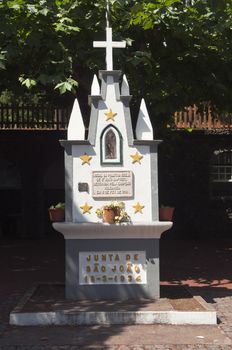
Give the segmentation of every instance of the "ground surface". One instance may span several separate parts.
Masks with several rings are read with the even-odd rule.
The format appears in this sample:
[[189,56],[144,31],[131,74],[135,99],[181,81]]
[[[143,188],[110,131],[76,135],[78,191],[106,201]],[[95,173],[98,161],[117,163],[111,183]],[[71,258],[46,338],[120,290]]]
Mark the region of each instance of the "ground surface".
[[29,312],[50,312],[64,310],[73,312],[98,311],[110,312],[115,311],[168,311],[172,310],[179,311],[205,311],[206,309],[186,288],[180,285],[161,285],[161,297],[157,300],[136,300],[138,301],[131,300],[127,301],[113,300],[94,300],[94,304],[92,300],[84,300],[80,301],[68,300],[65,299],[65,291],[64,284],[57,284],[41,284],[33,286],[25,295],[23,299],[26,297],[27,301],[19,302],[24,304],[20,308],[20,313]]
[[169,326],[165,325],[121,326],[64,327],[13,327],[8,325],[8,316],[28,288],[35,282],[64,282],[64,242],[61,237],[56,239],[30,240],[22,240],[0,241],[0,275],[1,279],[0,290],[0,350],[42,350],[49,349],[53,350],[100,349],[124,350],[128,349],[193,350],[232,350],[232,240],[228,241],[219,240],[197,241],[161,240],[161,284],[166,285],[178,284],[190,286],[195,295],[200,295],[217,310],[219,319],[219,326]]

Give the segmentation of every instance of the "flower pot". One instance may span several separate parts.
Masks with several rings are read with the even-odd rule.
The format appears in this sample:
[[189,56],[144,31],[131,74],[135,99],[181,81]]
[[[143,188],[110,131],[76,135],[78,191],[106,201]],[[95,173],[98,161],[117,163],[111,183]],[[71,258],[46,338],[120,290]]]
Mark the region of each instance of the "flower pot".
[[113,223],[114,223],[115,216],[115,212],[114,209],[108,208],[110,209],[103,209],[103,213],[102,218],[103,218],[103,222],[112,224]]
[[159,208],[159,217],[160,221],[172,221],[174,209],[176,208],[173,207],[163,207]]
[[55,222],[60,222],[64,221],[65,217],[65,212],[63,208],[55,208],[53,209],[48,209],[50,221]]

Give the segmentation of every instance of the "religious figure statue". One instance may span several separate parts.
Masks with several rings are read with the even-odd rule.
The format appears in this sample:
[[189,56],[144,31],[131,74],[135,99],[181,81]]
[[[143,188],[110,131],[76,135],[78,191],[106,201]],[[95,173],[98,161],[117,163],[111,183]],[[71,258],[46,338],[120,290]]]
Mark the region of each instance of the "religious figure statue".
[[117,159],[116,144],[116,137],[113,131],[111,130],[110,130],[106,133],[105,138],[105,158],[108,159]]

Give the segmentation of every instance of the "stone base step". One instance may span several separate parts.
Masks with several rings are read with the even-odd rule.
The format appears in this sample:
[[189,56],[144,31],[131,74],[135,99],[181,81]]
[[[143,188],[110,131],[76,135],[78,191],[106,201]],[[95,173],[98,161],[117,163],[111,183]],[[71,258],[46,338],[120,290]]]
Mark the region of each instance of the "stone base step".
[[37,326],[68,325],[72,326],[81,325],[106,325],[119,324],[123,325],[144,324],[161,324],[184,325],[213,325],[217,324],[217,320],[216,311],[199,296],[192,296],[187,289],[181,286],[161,286],[161,295],[164,295],[158,300],[129,300],[125,301],[115,300],[66,300],[64,297],[64,286],[58,283],[40,284],[34,286],[26,293],[17,306],[10,314],[10,324],[20,326]]

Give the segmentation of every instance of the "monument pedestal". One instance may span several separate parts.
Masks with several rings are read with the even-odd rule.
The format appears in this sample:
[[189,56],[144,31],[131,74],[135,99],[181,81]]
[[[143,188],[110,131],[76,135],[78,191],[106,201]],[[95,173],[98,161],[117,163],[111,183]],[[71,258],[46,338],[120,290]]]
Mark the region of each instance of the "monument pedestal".
[[66,242],[66,260],[65,264],[66,278],[65,277],[66,298],[79,300],[88,299],[118,299],[122,300],[133,299],[158,299],[160,295],[159,260],[159,241],[161,234],[172,226],[171,222],[157,222],[147,223],[139,223],[123,225],[112,225],[101,223],[54,223],[53,227],[64,235]]

